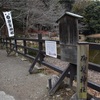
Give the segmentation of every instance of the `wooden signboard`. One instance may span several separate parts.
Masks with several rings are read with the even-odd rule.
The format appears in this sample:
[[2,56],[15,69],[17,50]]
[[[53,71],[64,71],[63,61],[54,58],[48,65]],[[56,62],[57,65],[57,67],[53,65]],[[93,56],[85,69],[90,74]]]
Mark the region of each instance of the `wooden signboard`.
[[88,43],[79,43],[77,47],[78,51],[77,49],[77,55],[78,53],[77,58],[77,92],[78,100],[87,100],[87,88],[88,74],[88,63],[89,53],[88,55],[89,51],[89,47]]

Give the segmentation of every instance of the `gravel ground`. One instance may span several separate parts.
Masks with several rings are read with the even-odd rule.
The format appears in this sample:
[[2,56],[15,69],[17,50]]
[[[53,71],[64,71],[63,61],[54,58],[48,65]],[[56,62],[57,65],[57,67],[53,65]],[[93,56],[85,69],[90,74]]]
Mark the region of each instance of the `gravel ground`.
[[[88,79],[93,82],[99,85],[100,85],[100,73],[92,70],[88,70]],[[60,60],[58,59],[47,57],[45,60],[50,63],[52,64],[56,64],[54,65],[59,66],[63,69],[65,69],[67,67],[68,63]],[[92,95],[96,96],[96,97],[100,98],[100,92],[98,92],[92,89],[88,88],[88,93],[90,93]],[[75,85],[76,87],[76,82]]]
[[[6,56],[6,52],[4,50],[0,50],[0,91],[4,91],[7,94],[11,95],[17,100],[41,100],[48,94],[48,90],[46,88],[47,81],[50,76],[48,75],[42,74],[44,73],[34,74],[30,75],[28,72],[30,65],[31,64],[27,61],[20,61],[22,60],[18,57],[11,56],[9,57]],[[4,100],[7,100],[5,98]],[[0,99],[1,100],[2,100],[4,99]]]
[[[51,70],[45,70],[40,73],[36,74],[29,75],[28,71],[31,64],[29,61],[22,61],[20,57],[11,56],[9,57],[5,56],[7,55],[5,51],[4,50],[0,50],[0,91],[4,91],[6,96],[12,96],[16,99],[14,100],[69,100],[69,99],[75,91],[71,90],[70,91],[67,89],[60,90],[53,96],[52,97],[48,96],[48,89],[46,88],[47,84],[47,80],[51,77],[52,73],[54,74],[55,72]],[[46,57],[46,59],[45,60],[52,64],[56,64],[54,65],[59,66],[63,69],[67,67],[68,63],[60,60],[58,60],[54,58]],[[98,73],[93,71],[89,71],[89,79],[92,80],[97,83],[100,84],[100,73]],[[7,100],[5,99],[1,99],[0,97],[0,100]],[[96,94],[99,95],[100,95],[100,93]],[[93,90],[93,94],[95,93]]]
[[[67,88],[61,89],[57,92],[56,92],[54,96],[50,96],[48,95],[47,82],[48,79],[51,78],[52,74],[54,74],[55,73],[51,70],[46,69],[46,68],[40,73],[30,75],[28,71],[31,64],[29,61],[22,61],[20,57],[12,56],[8,57],[5,55],[7,55],[5,51],[4,50],[0,50],[0,100],[31,100],[69,100],[70,96],[71,97],[74,92],[73,90],[68,90]],[[8,98],[10,99],[5,99]]]

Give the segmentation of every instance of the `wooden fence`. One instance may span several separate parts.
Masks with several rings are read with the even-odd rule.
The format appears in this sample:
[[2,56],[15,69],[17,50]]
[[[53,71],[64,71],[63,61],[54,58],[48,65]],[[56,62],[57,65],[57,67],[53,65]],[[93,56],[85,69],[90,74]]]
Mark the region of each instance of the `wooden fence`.
[[[74,84],[73,83],[74,78],[76,74],[76,70],[77,66],[73,64],[69,64],[69,67],[65,69],[67,70],[62,70],[60,67],[53,65],[49,63],[44,60],[45,56],[45,52],[44,47],[45,40],[42,39],[42,35],[40,33],[38,36],[38,39],[21,38],[15,38],[17,37],[13,38],[1,38],[1,42],[3,46],[4,44],[6,47],[7,53],[9,56],[11,52],[14,51],[17,53],[22,55],[31,59],[33,59],[33,62],[29,69],[29,72],[31,75],[35,64],[37,63],[35,62],[39,62],[39,63],[44,65],[62,74],[61,75],[61,76],[57,83],[55,85],[49,92],[50,95],[54,94],[57,89],[59,86],[62,80],[66,77],[70,77],[70,85]],[[100,72],[100,65],[92,63],[93,62],[89,62],[88,65],[89,65],[88,68],[89,70],[93,70],[99,72]],[[88,80],[88,87],[89,87],[99,92],[100,92],[100,85]],[[100,50],[100,44],[93,43],[89,43],[89,49],[94,50]],[[38,48],[37,48],[30,47],[26,44],[31,41],[38,44]],[[28,54],[28,50],[32,50],[30,51],[36,52],[36,56],[33,56]],[[23,45],[19,45],[18,42],[18,41],[22,41],[23,43]],[[21,52],[17,49],[19,48],[22,48],[23,50],[23,52]],[[59,54],[57,56],[58,60],[59,59],[61,58]],[[61,43],[58,41],[55,42],[59,45]],[[67,73],[69,72],[72,74]],[[52,39],[51,41],[53,41]]]

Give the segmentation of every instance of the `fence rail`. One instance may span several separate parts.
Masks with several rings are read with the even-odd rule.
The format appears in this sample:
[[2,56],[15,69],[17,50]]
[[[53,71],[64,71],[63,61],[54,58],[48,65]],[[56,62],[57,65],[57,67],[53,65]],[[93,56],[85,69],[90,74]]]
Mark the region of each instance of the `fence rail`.
[[[34,60],[35,62],[34,62],[29,70],[30,71],[33,67],[37,61],[38,63],[39,61],[39,63],[44,65],[60,73],[63,73],[63,70],[57,66],[47,63],[49,62],[44,61],[45,54],[45,50],[43,48],[43,44],[45,43],[45,39],[44,41],[39,33],[38,38],[39,39],[35,39],[21,38],[1,38],[1,43],[4,45],[6,45],[6,48],[8,55],[12,52],[10,51],[14,51],[24,56]],[[97,84],[91,81],[88,81],[88,87],[89,87],[99,92],[100,92],[100,85]],[[95,70],[94,71],[100,72],[100,65],[92,63],[92,62],[87,63],[89,64],[89,67],[87,67],[91,70]],[[93,43],[89,43],[89,49],[94,50],[94,49],[96,50],[100,50],[100,44]],[[38,43],[38,48],[36,48],[28,47],[27,44],[28,41],[30,41]],[[27,51],[29,50],[33,50],[31,51],[37,52],[37,53],[36,57],[29,55]],[[23,41],[23,45],[19,45],[18,42],[19,40]],[[18,48],[21,48],[25,51],[23,52],[18,51]],[[72,76],[70,74],[66,74],[67,78],[68,77]],[[59,54],[57,56],[58,60],[59,59],[61,58]],[[58,41],[55,42],[58,44],[60,44],[60,42]],[[52,39],[51,41],[53,41]]]

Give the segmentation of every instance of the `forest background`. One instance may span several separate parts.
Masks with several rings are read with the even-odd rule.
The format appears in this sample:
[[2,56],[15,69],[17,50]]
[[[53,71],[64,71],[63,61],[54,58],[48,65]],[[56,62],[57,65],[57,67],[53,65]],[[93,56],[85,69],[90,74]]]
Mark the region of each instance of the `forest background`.
[[83,30],[82,32],[86,34],[99,33],[100,33],[100,11],[100,1],[98,0],[92,1],[94,0],[0,0],[0,33],[7,33],[7,29],[5,32],[6,27],[2,12],[5,11],[11,11],[12,13],[13,21],[15,30],[15,34],[18,35],[24,35],[29,37],[31,33],[39,33],[37,32],[41,30],[44,31],[48,31],[52,33],[54,32],[58,33],[58,25],[56,22],[57,19],[61,16],[67,11],[69,11],[84,16],[84,18],[81,22],[82,30]]

